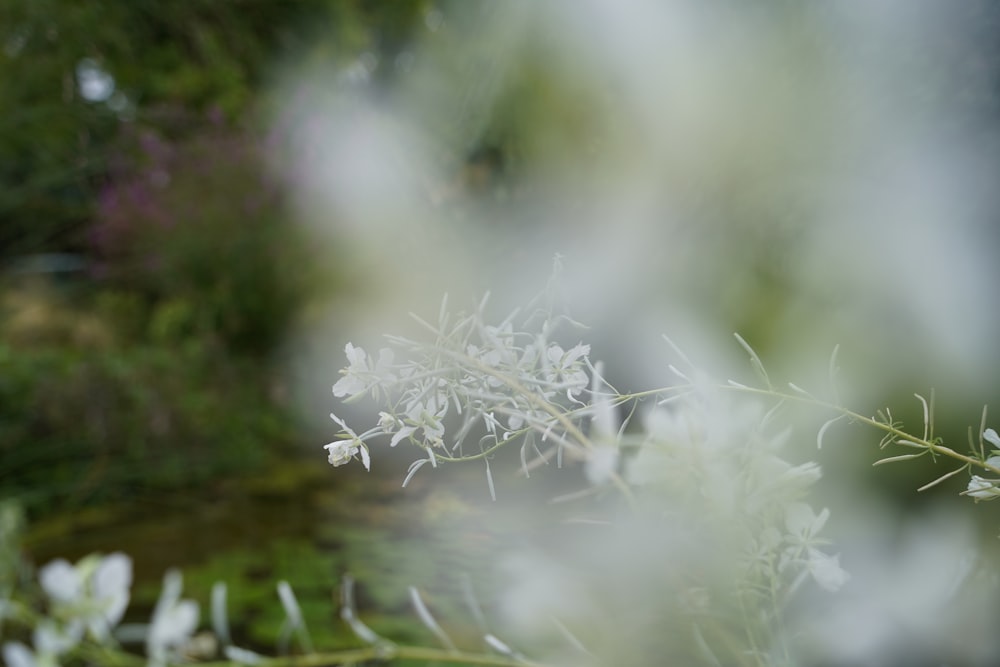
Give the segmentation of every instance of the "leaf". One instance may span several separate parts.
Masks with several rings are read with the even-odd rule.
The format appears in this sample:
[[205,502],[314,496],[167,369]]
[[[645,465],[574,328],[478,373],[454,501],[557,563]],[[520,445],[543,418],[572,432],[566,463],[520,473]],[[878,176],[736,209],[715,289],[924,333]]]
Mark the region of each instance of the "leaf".
[[486,473],[488,485],[491,497],[494,502],[496,501],[496,497],[494,484],[488,459],[484,459],[486,466]]
[[843,418],[845,415],[839,415],[831,419],[824,423],[819,430],[817,436],[817,444],[818,450],[822,448],[824,436],[829,427],[830,427],[837,421]]
[[751,365],[764,382],[767,387],[771,388],[772,386],[761,359],[745,339],[741,337],[737,332],[733,334],[742,348],[750,355]]
[[419,469],[425,464],[429,462],[429,459],[420,459],[413,462],[409,467],[408,472],[401,486],[405,488],[410,480]]
[[933,487],[942,482],[968,469],[968,465],[966,465],[943,475],[931,482],[919,488],[918,487],[918,492],[922,492]]
[[359,619],[356,614],[353,591],[354,581],[351,576],[345,574],[342,579],[341,596],[341,609],[340,614],[341,618],[351,629],[358,638],[367,643],[373,645],[387,642]]
[[833,349],[829,362],[828,369],[828,377],[830,385],[830,389],[835,399],[839,404],[839,395],[838,395],[836,379],[840,369],[837,363],[837,359],[839,351],[839,344],[836,344]]
[[923,452],[915,454],[907,454],[884,458],[874,462],[872,466],[878,466],[883,464],[915,459],[922,456],[927,452]]
[[456,652],[457,648],[455,644],[436,621],[424,603],[417,589],[413,586],[409,586],[409,590],[411,601],[418,617],[421,621],[438,639],[445,647],[448,651]]
[[927,400],[919,394],[913,394],[921,403],[923,411],[923,421],[924,427],[923,436],[923,440],[928,440],[930,436],[930,409]]

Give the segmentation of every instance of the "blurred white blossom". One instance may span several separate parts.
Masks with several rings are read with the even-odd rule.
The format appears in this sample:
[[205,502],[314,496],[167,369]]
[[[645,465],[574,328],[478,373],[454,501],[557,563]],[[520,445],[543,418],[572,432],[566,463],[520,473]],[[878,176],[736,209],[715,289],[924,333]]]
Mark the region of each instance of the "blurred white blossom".
[[3,647],[3,656],[8,667],[59,667],[60,657],[80,643],[84,634],[84,624],[80,622],[59,623],[50,619],[44,619],[33,628],[33,650],[20,642],[6,642]]
[[170,570],[165,575],[161,594],[154,609],[153,616],[146,635],[146,651],[150,667],[164,667],[168,662],[176,659],[179,652],[191,638],[198,625],[199,611],[197,603],[191,600],[182,600],[180,596],[182,591],[182,574],[176,570]]
[[120,621],[128,605],[132,580],[132,561],[127,555],[117,552],[106,556],[92,555],[81,560],[75,566],[62,559],[55,560],[43,567],[39,573],[40,584],[52,601],[52,613],[54,617],[81,624],[96,641],[104,641],[110,637],[110,632]]

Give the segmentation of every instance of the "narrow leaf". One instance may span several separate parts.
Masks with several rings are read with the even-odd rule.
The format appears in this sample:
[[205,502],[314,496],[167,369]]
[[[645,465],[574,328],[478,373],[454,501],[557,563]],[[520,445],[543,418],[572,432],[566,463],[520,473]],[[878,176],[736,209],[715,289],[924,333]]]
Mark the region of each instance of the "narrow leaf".
[[415,474],[424,464],[428,463],[429,459],[420,459],[411,463],[407,474],[401,486],[405,488],[410,480]]
[[917,492],[922,492],[933,487],[942,482],[966,470],[969,467],[966,465],[943,475],[935,480],[919,488]]
[[675,375],[689,383],[693,383],[690,378],[678,369],[672,364],[668,364],[668,369],[675,374]]
[[473,589],[471,577],[466,573],[463,572],[461,576],[461,583],[464,601],[469,608],[477,624],[484,634],[487,632],[487,626],[484,614]]
[[488,459],[484,458],[486,465],[486,473],[488,485],[491,497],[494,502],[496,501],[496,497],[494,484],[492,475]]
[[986,459],[985,448],[982,435],[986,429],[988,406],[984,405],[982,414],[980,427],[978,431],[978,441],[980,445],[980,450],[981,458],[985,460]]
[[457,647],[432,616],[423,601],[418,591],[414,586],[410,586],[409,590],[411,601],[417,614],[421,621],[438,639],[443,644],[448,651],[457,652]]
[[818,449],[821,449],[823,445],[823,439],[826,432],[833,424],[844,417],[844,415],[839,415],[831,419],[824,423],[819,430],[817,436],[817,445]]
[[733,333],[741,347],[749,354],[751,361],[751,365],[765,383],[768,388],[772,386],[761,359],[745,339],[741,337],[738,333]]
[[879,466],[887,463],[891,463],[919,458],[925,454],[923,452],[918,454],[907,454],[884,458],[873,463],[873,466]]
[[833,394],[835,400],[839,403],[839,396],[837,388],[837,376],[840,370],[837,361],[839,350],[839,344],[836,344],[833,349],[829,362],[828,371],[828,375],[831,393]]
[[494,635],[488,632],[483,638],[487,645],[499,654],[518,660],[523,659],[523,656],[509,646]]
[[690,360],[679,347],[669,337],[664,334],[662,337],[666,341],[681,360],[691,368],[695,368],[694,364]]
[[211,592],[211,618],[213,630],[216,636],[223,645],[229,645],[231,642],[228,622],[226,601],[227,595],[226,583],[219,581],[213,585]]
[[923,411],[923,425],[924,423],[923,439],[928,441],[930,432],[930,409],[927,400],[919,394],[913,394],[921,403]]
[[385,641],[358,618],[355,612],[355,605],[353,591],[354,581],[351,576],[345,574],[342,580],[341,595],[341,607],[340,616],[348,625],[354,634],[367,643],[373,645]]

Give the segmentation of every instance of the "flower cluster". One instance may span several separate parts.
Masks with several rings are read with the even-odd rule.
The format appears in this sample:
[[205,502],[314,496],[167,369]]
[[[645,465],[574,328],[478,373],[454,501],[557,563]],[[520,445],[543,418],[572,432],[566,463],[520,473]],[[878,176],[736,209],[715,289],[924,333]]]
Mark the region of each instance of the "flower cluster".
[[[39,570],[39,583],[47,599],[47,614],[34,623],[31,647],[17,641],[6,642],[2,647],[3,662],[11,667],[53,667],[63,662],[64,658],[88,638],[99,645],[108,646],[114,643],[112,633],[122,620],[129,602],[132,579],[132,560],[120,551],[104,556],[91,554],[74,565],[63,559],[54,560]],[[168,659],[177,657],[177,650],[187,643],[196,627],[198,618],[198,604],[189,600],[180,600],[180,574],[172,571],[165,579],[163,595],[156,607],[151,624],[144,631],[150,665],[164,665]]]
[[338,439],[326,445],[329,463],[338,467],[357,457],[370,468],[369,442],[377,438],[386,439],[391,448],[403,442],[420,448],[425,455],[413,464],[412,473],[423,464],[485,457],[502,445],[520,437],[523,460],[541,454],[546,442],[560,451],[567,447],[582,453],[587,443],[581,428],[590,411],[586,395],[594,371],[588,359],[589,345],[577,344],[566,349],[552,337],[563,318],[546,313],[529,315],[520,331],[513,328],[516,312],[497,326],[484,323],[485,299],[476,312],[451,320],[444,305],[436,326],[417,319],[435,338],[430,344],[396,336],[388,337],[391,347],[381,349],[375,362],[363,348],[347,343],[345,350],[349,365],[333,388],[334,395],[352,401],[368,395],[380,403],[377,424],[359,434],[334,413],[330,416],[341,428]]
[[[633,554],[662,549],[675,553],[686,576],[661,580],[660,560],[640,558],[616,579],[617,590],[633,590],[642,613],[680,613],[695,618],[728,619],[736,599],[743,618],[718,621],[736,628],[759,650],[780,642],[782,608],[807,579],[828,593],[839,590],[850,578],[821,535],[830,511],[813,509],[804,499],[822,472],[815,462],[792,463],[781,454],[791,431],[774,432],[772,424],[781,400],[769,412],[759,399],[740,392],[750,388],[694,381],[670,365],[682,384],[633,395],[618,394],[603,378],[601,365],[589,361],[590,346],[582,343],[564,347],[553,336],[560,317],[531,317],[515,328],[513,314],[498,325],[485,324],[482,304],[476,313],[451,318],[443,305],[436,326],[417,319],[434,337],[429,343],[391,335],[376,360],[351,342],[345,348],[349,364],[332,390],[348,401],[370,396],[379,403],[378,422],[359,434],[336,415],[330,415],[341,428],[339,440],[326,445],[331,465],[342,465],[357,457],[369,468],[369,443],[376,438],[414,445],[426,454],[411,466],[410,476],[426,462],[486,459],[498,448],[519,442],[526,471],[528,453],[542,458],[567,452],[584,463],[583,474],[592,487],[615,483],[635,511],[615,535],[621,552],[606,547],[607,535],[593,534],[561,556],[562,563],[574,563],[563,576],[568,585],[557,597],[593,590],[595,600],[606,598],[606,569],[581,560],[579,553],[605,554],[597,560],[627,563]],[[580,627],[605,627],[628,637],[628,626],[644,622],[626,605],[613,613],[598,603],[589,618],[581,618],[581,608],[566,610],[557,605],[543,614]],[[667,544],[650,545],[650,535],[688,535]],[[605,647],[595,640],[587,649],[614,656],[620,649]],[[620,417],[621,413],[639,414],[638,425]]]
[[74,566],[62,559],[58,559],[43,567],[39,573],[40,584],[49,601],[49,617],[36,625],[33,635],[33,649],[17,641],[5,643],[3,653],[6,664],[16,667],[28,667],[37,665],[58,664],[59,657],[79,644],[87,634],[97,642],[107,642],[113,629],[120,621],[128,604],[132,575],[132,563],[128,556],[121,553],[114,553],[104,557],[93,555],[84,558]]
[[793,464],[780,455],[791,434],[789,430],[771,433],[770,423],[774,415],[752,400],[736,400],[722,392],[702,387],[671,397],[669,403],[648,411],[635,456],[626,461],[624,479],[661,507],[697,506],[704,526],[727,536],[740,556],[746,579],[770,591],[792,592],[810,575],[824,590],[837,591],[849,578],[836,557],[827,555],[819,548],[827,543],[818,536],[830,513],[825,509],[817,513],[803,500],[822,473],[816,462]]

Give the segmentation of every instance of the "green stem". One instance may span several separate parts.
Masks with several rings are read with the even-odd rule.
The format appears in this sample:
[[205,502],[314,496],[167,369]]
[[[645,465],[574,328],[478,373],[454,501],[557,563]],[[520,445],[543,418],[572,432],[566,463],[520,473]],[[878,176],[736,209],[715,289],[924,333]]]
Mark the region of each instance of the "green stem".
[[800,403],[838,412],[850,420],[865,424],[893,436],[895,440],[902,440],[908,443],[940,455],[995,473],[1000,475],[1000,469],[993,467],[974,457],[960,453],[937,442],[914,436],[894,426],[866,416],[836,404],[802,395],[779,392],[772,389],[762,389],[743,386],[721,385],[721,387],[728,390],[767,396],[781,400],[796,401]]
[[[414,646],[405,646],[395,645],[391,648],[379,647],[369,647],[332,652],[306,655],[265,658],[258,663],[258,667],[321,667],[351,664],[374,661],[418,660],[442,663],[489,666],[494,667],[545,667],[542,663],[499,656]],[[216,661],[218,662],[199,663],[199,667],[232,667],[237,664],[229,661]]]

